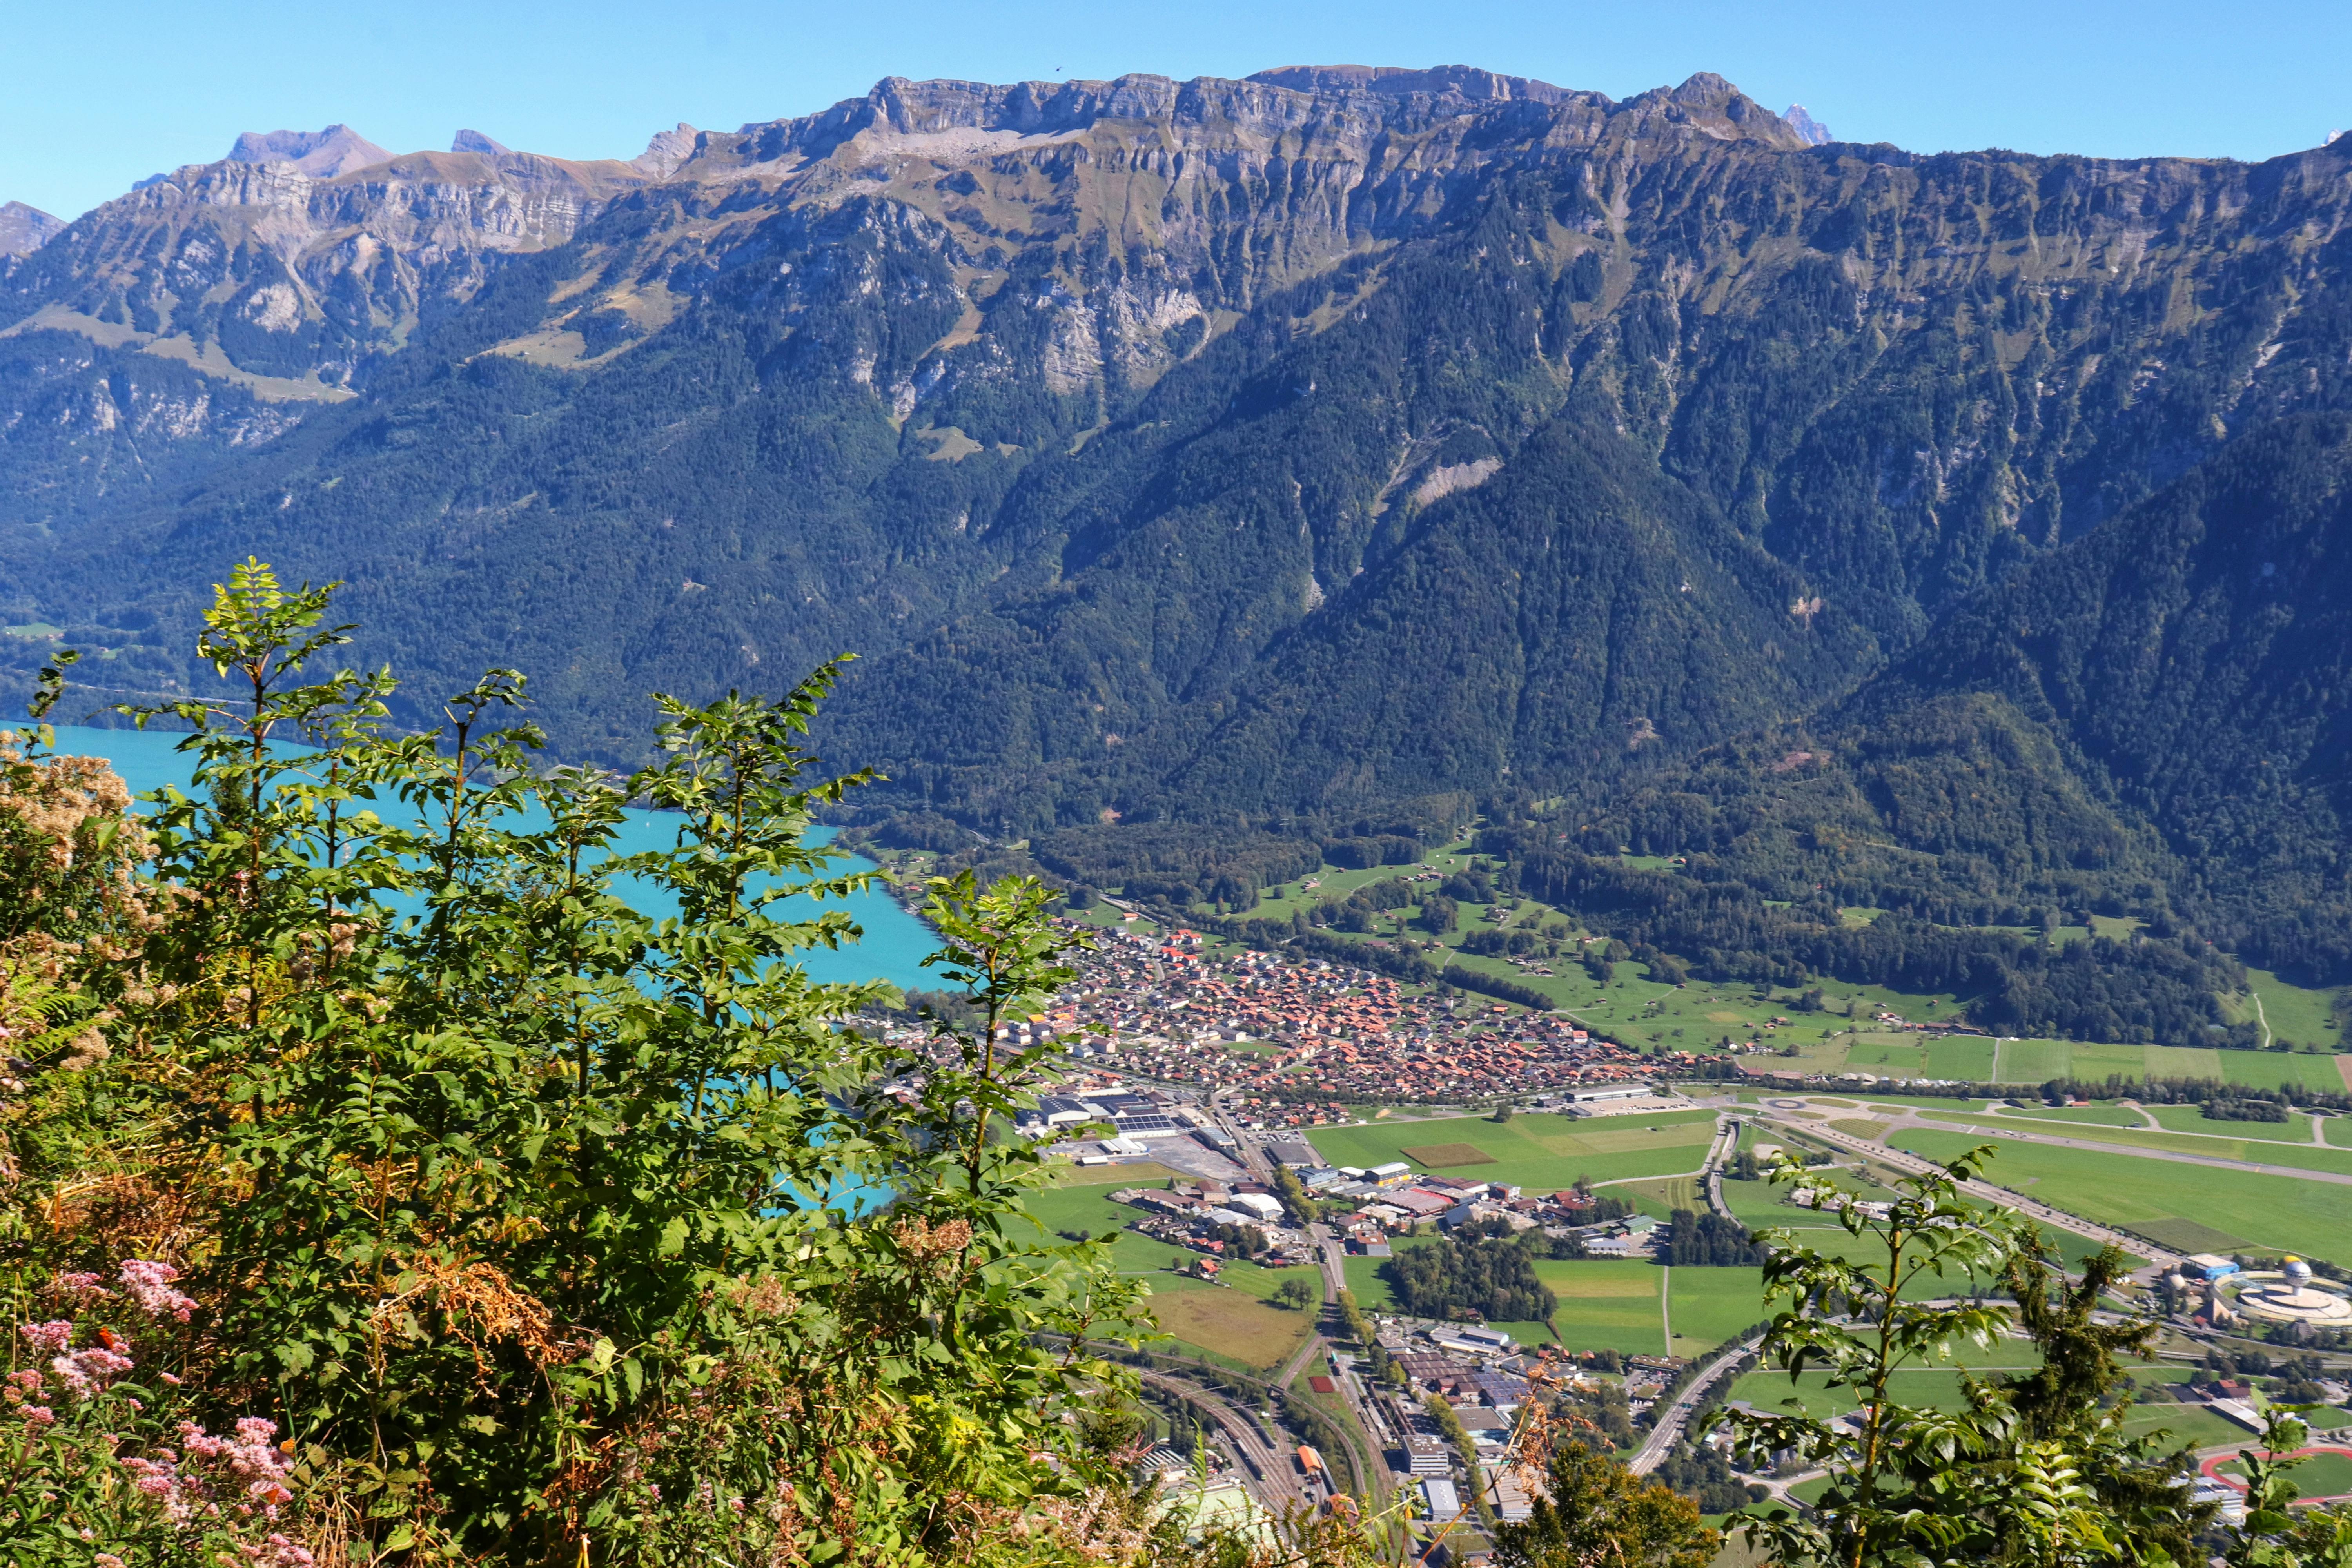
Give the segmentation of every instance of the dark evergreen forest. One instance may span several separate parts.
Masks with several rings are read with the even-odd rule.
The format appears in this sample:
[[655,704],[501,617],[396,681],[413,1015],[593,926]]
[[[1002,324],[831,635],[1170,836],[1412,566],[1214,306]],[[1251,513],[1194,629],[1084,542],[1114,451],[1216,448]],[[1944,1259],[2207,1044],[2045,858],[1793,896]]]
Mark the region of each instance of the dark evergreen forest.
[[1450,1237],[1426,1245],[1400,1248],[1380,1269],[1400,1306],[1410,1314],[1442,1321],[1544,1321],[1557,1309],[1557,1298],[1536,1276],[1529,1250],[1506,1238],[1488,1237],[1467,1242]]

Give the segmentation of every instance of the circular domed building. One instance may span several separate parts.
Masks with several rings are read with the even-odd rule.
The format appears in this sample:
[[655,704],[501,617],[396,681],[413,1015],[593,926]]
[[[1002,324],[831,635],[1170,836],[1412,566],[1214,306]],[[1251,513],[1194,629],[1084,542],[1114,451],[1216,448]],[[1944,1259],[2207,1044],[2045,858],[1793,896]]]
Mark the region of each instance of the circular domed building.
[[2252,1271],[2233,1278],[2226,1283],[2234,1287],[2232,1307],[2249,1318],[2279,1322],[2304,1322],[2330,1327],[2352,1326],[2352,1302],[2342,1288],[2326,1281],[2315,1282],[2314,1271],[2307,1261],[2289,1255],[2279,1269]]

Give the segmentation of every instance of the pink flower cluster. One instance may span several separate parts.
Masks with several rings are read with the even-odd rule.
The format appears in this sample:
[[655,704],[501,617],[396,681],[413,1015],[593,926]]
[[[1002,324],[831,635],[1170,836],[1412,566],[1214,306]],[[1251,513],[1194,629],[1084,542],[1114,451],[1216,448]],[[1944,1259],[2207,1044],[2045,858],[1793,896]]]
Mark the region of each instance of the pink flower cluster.
[[[180,1273],[173,1266],[155,1260],[127,1259],[119,1266],[118,1281],[133,1306],[152,1319],[170,1317],[183,1323],[190,1321],[196,1301],[173,1287]],[[54,1295],[88,1300],[116,1300],[117,1292],[105,1288],[103,1274],[91,1271],[68,1271],[58,1275],[50,1286]]]
[[26,1369],[7,1374],[5,1388],[0,1388],[0,1403],[16,1409],[27,1425],[37,1428],[54,1425],[54,1413],[48,1406],[33,1403],[44,1392],[45,1382],[37,1370]]
[[[162,1503],[168,1518],[178,1524],[202,1514],[209,1519],[223,1514],[223,1500],[240,1518],[275,1518],[278,1507],[293,1499],[285,1483],[287,1458],[271,1441],[277,1430],[274,1421],[247,1416],[236,1421],[234,1435],[213,1436],[191,1421],[178,1424],[184,1454],[160,1448],[155,1458],[126,1458],[122,1463],[136,1478],[136,1489]],[[285,1542],[285,1549],[299,1556],[267,1560],[296,1568],[310,1560],[299,1546]]]
[[190,1322],[196,1301],[172,1287],[180,1273],[174,1267],[157,1261],[132,1259],[120,1265],[119,1281],[134,1306],[152,1319],[160,1319],[167,1316],[181,1323]]
[[30,1342],[33,1352],[37,1354],[60,1352],[70,1345],[75,1327],[72,1321],[58,1320],[37,1323],[29,1323],[20,1326],[19,1333]]
[[[20,1333],[29,1342],[36,1353],[54,1352],[48,1365],[68,1389],[80,1398],[88,1398],[132,1368],[134,1362],[116,1349],[128,1343],[105,1330],[100,1332],[106,1342],[77,1352],[70,1349],[76,1325],[63,1320],[20,1326]],[[9,1404],[18,1404],[20,1399],[8,1399]],[[20,1386],[12,1377],[11,1387]]]

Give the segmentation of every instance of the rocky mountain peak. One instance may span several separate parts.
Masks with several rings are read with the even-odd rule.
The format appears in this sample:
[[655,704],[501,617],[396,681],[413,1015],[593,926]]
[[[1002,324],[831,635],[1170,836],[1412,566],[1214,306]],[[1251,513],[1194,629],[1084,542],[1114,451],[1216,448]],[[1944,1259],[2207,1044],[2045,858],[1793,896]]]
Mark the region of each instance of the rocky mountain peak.
[[11,201],[0,205],[0,257],[25,255],[36,250],[67,226],[62,220],[21,202]]
[[461,128],[455,135],[451,147],[452,153],[504,155],[510,153],[511,149],[478,131]]
[[276,131],[268,132],[244,132],[236,140],[224,161],[255,164],[286,163],[312,177],[330,178],[389,161],[394,154],[354,132],[346,125],[335,124],[316,132]]
[[680,121],[674,129],[656,133],[650,140],[646,151],[631,163],[631,166],[657,179],[672,173],[695,155],[702,132],[686,122]]
[[1829,128],[1812,118],[1802,105],[1793,103],[1781,114],[1781,119],[1809,145],[1825,145],[1835,139]]

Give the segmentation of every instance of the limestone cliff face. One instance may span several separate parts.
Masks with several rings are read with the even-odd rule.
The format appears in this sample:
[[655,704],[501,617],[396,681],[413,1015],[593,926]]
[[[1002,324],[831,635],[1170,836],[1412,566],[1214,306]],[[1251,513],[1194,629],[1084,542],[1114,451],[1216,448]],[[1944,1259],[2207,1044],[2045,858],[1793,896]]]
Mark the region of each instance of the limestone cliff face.
[[[668,317],[644,305],[650,266],[718,276],[748,265],[780,215],[822,216],[856,201],[895,205],[975,304],[1042,254],[1060,292],[1048,298],[1043,377],[1057,394],[1145,386],[1176,357],[1167,334],[1324,271],[1349,254],[1423,230],[1498,169],[1618,138],[1798,144],[1785,125],[1713,77],[1625,103],[1460,67],[1424,71],[1293,67],[1243,82],[1132,76],[1109,82],[983,84],[885,80],[867,95],[810,116],[710,133],[680,124],[633,162],[576,163],[513,153],[470,131],[452,153],[390,154],[351,132],[247,133],[221,163],[184,167],[90,213],[0,283],[0,329],[60,330],[182,359],[208,374],[251,377],[267,395],[331,399],[363,380],[369,357],[398,349],[425,313],[468,299],[503,258],[565,244],[619,196],[660,186],[659,203],[626,239],[637,277],[551,311],[518,352],[562,363],[591,360],[587,319],[604,310],[637,331]],[[983,371],[1000,357],[984,309],[965,335],[971,369]]]
[[421,153],[394,158],[336,127],[325,134],[246,136],[228,159],[179,169],[88,214],[0,275],[0,327],[11,333],[68,331],[110,348],[143,350],[279,398],[329,400],[346,395],[370,357],[399,349],[425,314],[469,299],[501,256],[560,246],[616,194],[644,184],[645,176],[625,163],[582,163],[511,153]]

